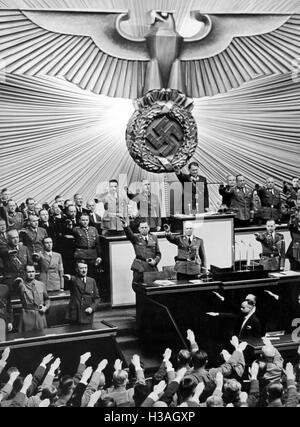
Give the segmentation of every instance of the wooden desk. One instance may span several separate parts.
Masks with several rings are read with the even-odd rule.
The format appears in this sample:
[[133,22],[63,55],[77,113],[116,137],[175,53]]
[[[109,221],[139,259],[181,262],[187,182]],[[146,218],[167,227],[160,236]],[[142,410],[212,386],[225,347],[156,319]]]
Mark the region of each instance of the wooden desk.
[[[280,336],[278,340],[272,340],[272,343],[278,350],[286,361],[289,361],[293,363],[298,362],[299,358],[297,351],[300,344],[300,337],[297,341],[293,339],[292,335],[288,334],[286,335]],[[263,341],[260,339],[249,339],[248,341],[249,347],[252,352],[252,358],[254,359],[259,356],[264,345]]]
[[27,373],[33,373],[45,355],[51,353],[56,357],[60,357],[62,362],[61,369],[64,374],[74,375],[79,361],[80,355],[86,352],[92,352],[92,357],[89,362],[95,369],[101,359],[107,358],[110,362],[109,366],[108,379],[113,374],[113,363],[116,358],[124,359],[115,340],[117,333],[117,328],[104,321],[95,323],[91,328],[89,325],[81,326],[74,326],[68,325],[63,327],[46,329],[42,332],[34,332],[19,334],[9,334],[9,341],[0,343],[0,353],[8,345],[11,349],[11,354],[8,361],[8,368],[11,366],[17,366],[21,371],[23,375]]
[[[161,352],[167,346],[177,349],[187,346],[186,337],[186,329],[193,329],[196,335],[198,343],[206,349],[210,349],[212,355],[224,346],[228,341],[233,332],[236,320],[233,316],[212,318],[206,315],[207,312],[231,312],[234,306],[237,310],[247,294],[252,293],[258,296],[258,307],[262,313],[266,314],[265,326],[267,331],[283,330],[287,329],[292,320],[288,316],[289,310],[279,308],[281,304],[289,308],[295,303],[293,295],[300,291],[300,274],[292,277],[270,277],[266,279],[247,280],[235,282],[216,282],[202,283],[197,285],[185,282],[174,281],[170,286],[158,286],[154,284],[134,284],[133,288],[136,293],[137,327],[140,339],[146,347],[151,349],[155,348]],[[278,303],[264,291],[269,290],[281,297]],[[221,302],[214,293],[215,290],[225,297],[225,303]]]
[[[134,250],[130,241],[124,236],[120,236],[118,237],[102,237],[101,240],[104,255],[102,267],[104,271],[103,282],[100,286],[100,289],[103,289],[107,301],[109,301],[113,307],[135,305],[135,295],[132,286],[133,274],[131,270],[131,266],[135,256]],[[158,237],[160,249],[162,254],[162,259],[158,266],[161,271],[163,266],[173,266],[175,263],[174,259],[177,254],[177,247],[169,243],[165,237],[165,233],[155,233]]]

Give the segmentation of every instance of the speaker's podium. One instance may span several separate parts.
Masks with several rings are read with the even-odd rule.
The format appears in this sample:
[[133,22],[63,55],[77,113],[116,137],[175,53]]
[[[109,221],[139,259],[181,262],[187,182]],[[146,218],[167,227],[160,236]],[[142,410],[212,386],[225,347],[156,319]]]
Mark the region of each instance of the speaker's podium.
[[204,242],[204,246],[207,260],[207,266],[215,265],[221,268],[229,268],[233,266],[235,257],[234,221],[235,215],[232,214],[206,213],[205,214],[189,215],[175,215],[171,217],[171,232],[183,233],[186,222],[192,222],[194,226],[194,236],[201,238]]

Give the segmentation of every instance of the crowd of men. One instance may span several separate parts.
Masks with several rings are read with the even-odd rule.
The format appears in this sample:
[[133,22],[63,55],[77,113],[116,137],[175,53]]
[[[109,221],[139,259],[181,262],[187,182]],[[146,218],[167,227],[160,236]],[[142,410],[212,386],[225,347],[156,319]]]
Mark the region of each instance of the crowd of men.
[[[165,231],[167,239],[178,247],[175,269],[179,280],[198,278],[200,274],[207,271],[204,242],[199,238],[194,236],[192,224],[187,222],[182,236],[173,235],[169,226],[161,217],[160,201],[158,196],[152,192],[151,184],[145,179],[141,184],[140,191],[133,193],[128,188],[120,189],[118,180],[111,180],[107,191],[85,205],[82,194],[75,194],[73,199],[65,199],[60,195],[56,196],[52,205],[37,203],[34,198],[27,198],[26,203],[17,204],[8,189],[2,189],[0,196],[0,269],[1,285],[8,287],[10,295],[15,295],[22,299],[23,309],[19,330],[24,331],[46,327],[45,314],[49,308],[49,294],[62,291],[67,287],[73,296],[78,293],[84,293],[84,309],[91,318],[99,302],[99,294],[94,291],[100,288],[99,278],[102,265],[102,248],[100,236],[106,237],[124,233],[134,246],[136,257],[132,265],[133,281],[141,281],[144,272],[157,271],[161,256],[157,237],[153,232]],[[228,176],[227,185],[221,185],[219,189],[222,199],[222,210],[235,212],[236,216],[235,221],[237,226],[249,225],[256,218],[261,224],[266,222],[266,232],[257,234],[256,239],[262,243],[261,263],[268,270],[278,270],[283,267],[285,256],[285,243],[282,235],[276,232],[276,224],[284,219],[288,221],[292,239],[286,255],[289,259],[293,270],[300,270],[300,242],[299,179],[293,179],[291,184],[284,183],[282,195],[275,187],[273,178],[268,178],[265,186],[257,185],[253,192],[248,188],[242,175],[236,177]],[[207,180],[199,174],[199,165],[193,162],[189,166],[189,175],[176,170],[179,181],[188,192],[190,198],[189,211],[197,213],[202,200],[204,209],[209,210],[209,198]],[[74,296],[71,300],[69,317],[72,321],[82,323],[82,308]],[[2,314],[2,320],[6,321],[8,331],[11,330],[10,308],[8,306],[6,319]],[[136,203],[136,211],[135,215],[128,209],[132,200]],[[94,281],[87,285],[85,277]],[[84,278],[81,274],[86,269]],[[5,289],[1,292],[6,295]]]
[[300,206],[300,182],[299,178],[293,178],[291,184],[284,182],[282,189],[276,188],[274,179],[270,177],[267,179],[265,185],[255,185],[254,189],[246,185],[246,181],[243,175],[236,176],[228,175],[226,184],[221,184],[219,188],[219,193],[222,197],[222,203],[221,210],[229,210],[236,213],[235,224],[236,227],[245,227],[254,224],[260,225],[266,223],[266,221],[272,219],[279,223],[288,223],[290,219],[295,213]]
[[112,378],[105,375],[109,362],[105,359],[100,361],[97,367],[88,366],[91,354],[87,352],[80,357],[78,368],[73,377],[64,375],[60,370],[61,359],[51,354],[45,356],[35,372],[24,377],[16,367],[10,365],[10,348],[5,349],[0,360],[0,407],[90,407],[117,408],[123,407],[164,408],[179,408],[220,407],[297,407],[299,403],[299,362],[293,366],[291,362],[287,363],[269,339],[264,339],[264,344],[259,358],[253,362],[248,362],[246,354],[247,344],[233,336],[228,347],[221,352],[222,361],[218,367],[210,366],[208,353],[197,345],[194,332],[188,329],[187,338],[190,348],[181,350],[175,355],[168,347],[165,351],[158,371],[151,377],[146,377],[143,362],[138,355],[133,355],[129,368],[123,367],[122,360],[110,361],[114,366]]

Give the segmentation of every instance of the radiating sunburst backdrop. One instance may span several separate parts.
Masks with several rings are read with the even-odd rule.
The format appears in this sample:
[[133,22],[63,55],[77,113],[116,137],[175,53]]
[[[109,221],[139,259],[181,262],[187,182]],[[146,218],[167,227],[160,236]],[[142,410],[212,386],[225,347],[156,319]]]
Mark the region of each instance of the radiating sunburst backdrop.
[[[100,183],[127,173],[129,182],[139,180],[145,176],[156,181],[164,180],[164,176],[147,174],[136,165],[127,152],[125,138],[126,125],[133,111],[133,106],[130,100],[101,96],[83,90],[61,78],[47,77],[34,77],[3,73],[0,77],[0,187],[9,187],[19,203],[29,196],[41,201],[51,202],[56,194],[61,193],[66,197],[80,190],[87,199],[94,196]],[[300,83],[291,72],[257,79],[225,94],[195,100],[194,114],[198,124],[199,143],[195,158],[201,165],[202,173],[206,175],[210,184],[212,205],[216,206],[219,202],[216,183],[223,181],[228,173],[244,173],[250,185],[264,181],[267,176],[273,176],[279,186],[282,181],[299,175],[300,153]],[[177,10],[178,23],[183,25],[191,9],[200,4],[200,0],[189,1],[171,0],[136,1],[132,0],[107,0],[100,3],[108,8],[131,8],[135,10],[136,20],[141,22],[145,11],[152,8]],[[54,1],[0,0],[0,7],[27,6],[84,8],[88,6],[99,7],[99,1],[93,0]],[[237,6],[247,4],[245,0],[236,0]],[[220,1],[209,2],[217,7]],[[287,7],[294,2],[286,2]]]

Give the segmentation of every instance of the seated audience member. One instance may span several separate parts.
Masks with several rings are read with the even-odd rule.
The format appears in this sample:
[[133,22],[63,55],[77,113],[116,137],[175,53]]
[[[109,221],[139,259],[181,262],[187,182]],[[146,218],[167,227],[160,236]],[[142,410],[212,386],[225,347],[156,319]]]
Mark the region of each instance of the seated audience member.
[[258,185],[256,187],[258,195],[261,201],[261,205],[260,218],[262,222],[265,222],[272,219],[276,222],[280,220],[281,214],[281,207],[282,203],[280,191],[275,187],[275,183],[273,178],[268,178],[266,181],[266,186],[262,187]]
[[291,218],[288,227],[291,235],[292,241],[288,249],[286,256],[289,260],[290,262],[291,270],[298,271],[300,271],[300,208],[296,210],[294,214]]
[[[250,388],[244,391],[244,384],[241,380],[245,369],[243,354],[247,343],[239,343],[238,338],[233,337],[231,342],[236,352],[231,356],[226,350],[222,352],[225,362],[220,368],[207,370],[204,366],[201,372],[196,371],[204,379],[209,379],[210,389],[203,379],[199,381],[195,373],[189,374],[186,368],[182,367],[175,371],[169,359],[171,350],[167,349],[164,356],[168,378],[157,383],[145,379],[142,363],[138,354],[132,357],[131,365],[133,369],[132,373],[135,378],[132,382],[129,373],[122,368],[121,360],[114,361],[113,387],[106,388],[105,383],[109,384],[110,379],[106,380],[103,372],[109,364],[109,360],[102,360],[94,372],[92,367],[87,367],[87,362],[93,356],[89,353],[82,354],[75,376],[67,376],[62,372],[60,376],[57,390],[55,376],[61,365],[61,360],[57,358],[53,362],[53,354],[48,354],[42,361],[33,375],[29,375],[25,378],[21,377],[17,368],[11,368],[5,372],[10,354],[10,348],[5,349],[0,360],[0,373],[2,373],[3,385],[0,389],[1,407],[46,407],[50,406],[59,407],[124,407],[128,406],[162,408],[174,407],[180,408],[198,407],[298,407],[297,378],[294,372],[294,366],[288,362],[284,372],[283,367],[283,359],[270,341],[265,339],[265,345],[262,350],[262,357],[249,366],[249,372]],[[238,357],[241,363],[234,364],[234,357]],[[189,331],[188,336],[194,341],[193,332]],[[197,352],[197,344],[193,343],[192,350]]]
[[61,255],[59,253],[53,252],[53,241],[51,237],[47,237],[43,239],[43,251],[39,253],[39,259],[40,279],[46,286],[47,292],[51,292],[64,291],[64,271],[62,259]]
[[236,179],[233,175],[229,175],[228,177],[227,175],[227,184],[222,183],[219,187],[219,193],[222,197],[222,204],[221,208],[224,207],[224,209],[230,209],[231,202],[232,196],[231,197],[231,192],[234,188],[236,184]]
[[27,198],[25,204],[26,202],[26,205],[23,211],[24,220],[26,224],[29,219],[29,216],[32,215],[36,216],[35,205],[36,205],[36,201],[32,198]]
[[47,328],[46,313],[50,307],[50,300],[46,290],[45,284],[35,279],[36,271],[34,266],[27,265],[25,271],[25,281],[21,278],[16,278],[16,285],[18,289],[19,295],[21,301],[22,307],[19,326],[19,332],[41,331]]
[[246,187],[245,179],[243,175],[238,175],[236,178],[236,185],[228,194],[228,196],[231,196],[231,200],[230,209],[236,213],[235,223],[235,227],[245,227],[252,223],[254,218],[253,197],[253,192]]
[[17,277],[25,278],[25,271],[26,265],[31,263],[32,259],[29,251],[27,247],[20,244],[19,235],[18,230],[12,230],[7,233],[7,237],[8,241],[7,245],[4,249],[0,251],[0,257],[2,261],[3,265],[3,276],[2,283],[8,286],[11,293],[14,293],[14,284]]
[[264,268],[266,270],[272,271],[283,270],[285,265],[285,246],[284,235],[276,232],[276,225],[275,220],[268,220],[266,226],[266,232],[262,233],[255,233],[256,240],[261,243],[262,247],[262,251],[260,263]]
[[35,215],[29,215],[28,220],[28,227],[20,232],[20,239],[30,252],[31,256],[34,258],[35,254],[43,250],[43,239],[48,236],[46,230],[40,227],[39,226],[39,218]]
[[[118,407],[123,406],[123,407],[134,406],[134,399],[135,389],[134,387],[127,389],[127,385],[129,381],[128,374],[126,370],[122,370],[122,364],[121,360],[116,360],[114,367],[113,382],[113,387],[107,390],[107,394],[106,397],[114,399]],[[135,354],[132,359],[132,363],[135,369],[136,377],[136,384],[140,384],[144,385],[145,381],[144,372],[141,366],[140,357]]]
[[11,332],[13,328],[13,315],[11,303],[11,299],[10,290],[8,286],[1,284],[0,285],[0,342],[6,341],[6,335],[7,331]]
[[101,251],[98,230],[94,227],[89,225],[89,214],[82,214],[79,220],[79,226],[74,228],[73,231],[75,250],[74,257],[75,261],[82,260],[88,265],[89,276],[96,279],[97,275],[97,267],[99,267],[102,261],[101,256]]
[[7,206],[7,213],[8,229],[11,230],[16,230],[20,231],[24,226],[24,218],[21,212],[17,212],[17,204],[13,200],[9,200]]
[[92,324],[94,319],[94,314],[100,302],[99,292],[96,283],[94,279],[87,276],[88,272],[88,265],[83,261],[77,261],[76,276],[64,275],[65,278],[70,281],[70,292],[71,294],[67,319],[73,324]]

